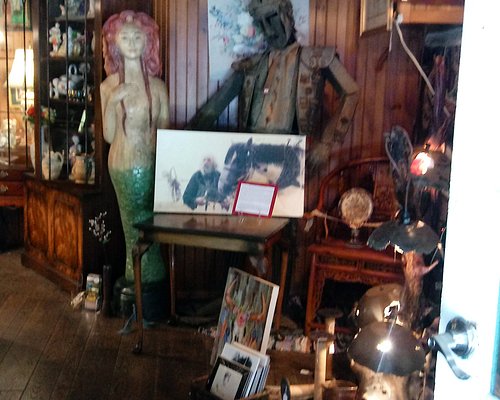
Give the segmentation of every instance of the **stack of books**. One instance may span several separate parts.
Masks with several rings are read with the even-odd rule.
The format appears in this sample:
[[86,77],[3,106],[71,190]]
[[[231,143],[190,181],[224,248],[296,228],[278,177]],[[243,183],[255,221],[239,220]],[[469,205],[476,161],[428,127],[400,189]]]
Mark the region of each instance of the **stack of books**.
[[236,342],[228,343],[224,344],[222,352],[218,357],[207,382],[207,389],[213,394],[223,400],[232,400],[252,396],[264,390],[270,366],[270,357],[266,354],[262,353]]

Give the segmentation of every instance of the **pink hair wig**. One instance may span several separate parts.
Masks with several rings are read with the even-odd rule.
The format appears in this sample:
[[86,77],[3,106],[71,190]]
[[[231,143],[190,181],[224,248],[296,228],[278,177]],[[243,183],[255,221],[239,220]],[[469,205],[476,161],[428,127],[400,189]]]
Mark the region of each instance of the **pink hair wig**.
[[146,42],[142,57],[142,62],[146,72],[150,75],[160,77],[162,70],[162,65],[159,56],[159,28],[154,19],[145,13],[128,10],[113,15],[103,24],[103,46],[104,68],[108,76],[123,69],[123,59],[116,44],[116,36],[124,24],[129,23],[133,23],[143,31],[146,35]]

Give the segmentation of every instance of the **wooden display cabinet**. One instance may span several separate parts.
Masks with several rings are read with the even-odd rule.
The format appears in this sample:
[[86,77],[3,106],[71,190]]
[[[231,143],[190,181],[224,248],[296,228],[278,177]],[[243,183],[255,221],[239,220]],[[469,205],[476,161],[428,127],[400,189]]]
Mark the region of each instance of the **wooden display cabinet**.
[[0,250],[6,248],[7,244],[17,246],[22,245],[22,209],[24,205],[24,190],[23,185],[24,173],[32,169],[27,148],[29,139],[28,132],[29,122],[25,120],[26,111],[32,103],[33,95],[33,75],[32,40],[32,31],[29,24],[23,16],[23,10],[26,16],[30,15],[30,2],[20,1],[15,11],[9,9],[8,13],[0,12],[0,24],[2,31],[0,45],[1,82],[0,91],[0,208],[9,207],[0,210]]
[[98,191],[90,189],[84,190],[69,189],[65,187],[59,188],[58,185],[42,184],[34,179],[26,179],[25,229],[25,251],[22,258],[23,263],[35,269],[69,292],[74,292],[80,289],[86,275],[91,271],[99,272],[100,249],[88,229],[88,219],[95,216],[101,195]]
[[[24,204],[24,230],[25,250],[22,256],[23,264],[37,270],[67,290],[72,291],[81,289],[88,273],[101,273],[104,262],[103,248],[89,231],[89,220],[106,211],[106,225],[113,233],[108,248],[108,260],[114,269],[113,279],[123,272],[125,261],[125,249],[119,213],[113,188],[107,170],[107,159],[108,145],[103,144],[99,87],[103,79],[103,69],[101,27],[104,21],[114,13],[128,9],[140,10],[151,14],[151,3],[137,0],[33,0],[33,19],[35,65],[35,172],[26,176]],[[79,179],[72,162],[75,136],[79,142],[78,151],[90,167],[83,179]],[[46,172],[52,170],[46,166],[61,160],[61,173],[44,173],[44,154],[59,154],[45,163]],[[55,49],[51,43],[58,42],[55,28],[60,30],[61,44]],[[69,35],[74,38],[73,44],[68,42]]]
[[[56,0],[34,0],[33,30],[39,34],[34,37],[35,69],[35,172],[26,176],[24,221],[25,227],[25,250],[22,257],[23,264],[36,269],[68,291],[79,290],[89,272],[101,273],[102,251],[98,242],[89,231],[88,220],[106,209],[109,188],[103,185],[103,151],[99,104],[97,92],[102,75],[101,25],[100,0],[75,0],[63,2]],[[78,156],[83,163],[85,174],[78,176],[74,167]]]

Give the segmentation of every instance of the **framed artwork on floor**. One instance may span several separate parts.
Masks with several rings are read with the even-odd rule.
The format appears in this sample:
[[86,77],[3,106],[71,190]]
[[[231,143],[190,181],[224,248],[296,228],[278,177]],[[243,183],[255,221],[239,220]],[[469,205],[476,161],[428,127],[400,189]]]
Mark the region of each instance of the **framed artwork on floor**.
[[212,366],[220,355],[226,343],[238,343],[265,354],[267,349],[279,290],[279,286],[271,282],[235,268],[230,268],[228,274],[212,352],[211,359]]
[[207,385],[211,393],[223,400],[232,400],[241,398],[250,370],[249,368],[235,362],[219,357],[209,378],[208,385]]

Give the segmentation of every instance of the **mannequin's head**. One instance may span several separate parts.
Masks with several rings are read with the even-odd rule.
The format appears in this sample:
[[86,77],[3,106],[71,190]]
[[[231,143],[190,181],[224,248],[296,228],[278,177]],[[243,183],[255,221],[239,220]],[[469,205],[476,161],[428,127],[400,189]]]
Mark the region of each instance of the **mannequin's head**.
[[251,0],[248,6],[248,11],[253,18],[255,23],[262,31],[270,47],[274,49],[282,49],[295,41],[295,28],[293,14],[293,7],[289,0]]
[[161,64],[159,56],[159,28],[153,18],[142,12],[136,12],[128,10],[113,15],[107,20],[103,26],[103,46],[104,66],[105,70],[108,75],[118,72],[120,68],[123,68],[124,58],[135,58],[139,53],[148,75],[161,76]]

